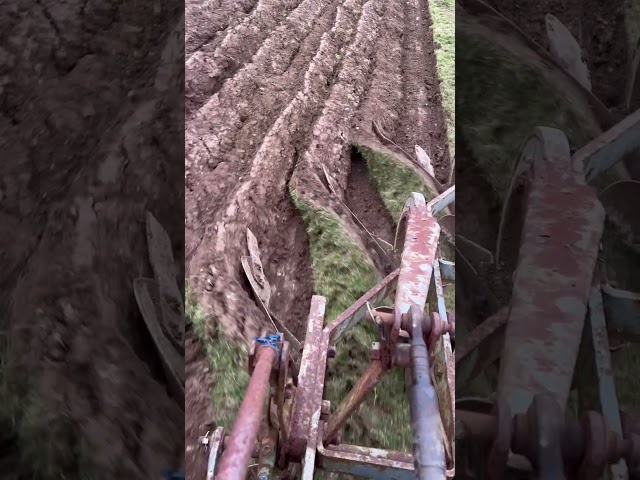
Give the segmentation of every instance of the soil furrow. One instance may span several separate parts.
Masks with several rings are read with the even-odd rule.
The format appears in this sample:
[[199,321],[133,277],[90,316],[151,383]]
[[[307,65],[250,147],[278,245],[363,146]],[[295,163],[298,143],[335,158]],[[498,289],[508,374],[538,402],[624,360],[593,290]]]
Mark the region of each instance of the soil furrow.
[[404,35],[403,62],[403,99],[402,108],[403,114],[396,129],[396,137],[394,141],[410,154],[414,151],[414,145],[418,144],[428,153],[432,161],[437,177],[440,181],[445,181],[448,173],[449,165],[449,155],[447,145],[447,128],[442,108],[431,25],[427,2],[423,0],[408,0],[405,7],[406,30]]
[[[189,266],[194,291],[206,291],[208,295],[203,300],[205,308],[210,308],[229,333],[238,332],[238,323],[245,319],[243,326],[248,332],[256,332],[262,315],[242,315],[247,308],[255,309],[255,305],[247,307],[246,294],[237,280],[240,255],[245,244],[243,237],[245,227],[251,228],[258,238],[265,260],[277,255],[277,242],[291,233],[282,228],[292,221],[291,217],[298,218],[289,201],[287,179],[282,173],[292,170],[297,157],[295,146],[296,138],[305,137],[310,127],[310,122],[325,98],[328,80],[332,78],[337,61],[337,52],[349,29],[355,26],[354,7],[359,4],[356,0],[345,3],[345,8],[339,11],[332,31],[324,35],[317,52],[305,74],[303,87],[280,115],[264,139],[239,187],[224,201],[215,218],[209,217],[210,222],[205,235],[208,246],[197,250]],[[290,309],[300,302],[295,295],[295,289],[289,286],[279,291],[288,292],[288,298],[280,300],[283,306],[288,302]],[[288,273],[283,266],[279,271],[282,282],[296,276],[292,268]],[[302,322],[306,317],[307,305],[303,305]],[[286,310],[279,315],[286,320]],[[293,240],[284,241],[285,246]],[[302,243],[308,244],[305,238]]]
[[[186,272],[195,296],[206,312],[213,315],[227,336],[245,338],[256,332],[263,323],[262,315],[244,288],[239,261],[245,247],[244,232],[249,226],[259,240],[266,276],[275,288],[271,307],[278,317],[287,322],[290,329],[302,339],[311,294],[313,289],[306,228],[289,200],[287,188],[288,176],[283,173],[292,171],[297,157],[295,146],[297,136],[305,136],[328,91],[327,86],[334,74],[339,49],[348,36],[348,31],[355,26],[361,0],[346,0],[344,6],[338,6],[333,27],[323,35],[318,48],[302,76],[300,89],[271,125],[253,158],[253,170],[241,177],[225,162],[215,170],[216,177],[201,175],[187,193],[187,218],[185,229],[188,246],[191,239],[199,238]],[[206,367],[196,353],[187,361],[187,369],[192,373],[193,381],[187,380],[188,410],[185,433],[187,448],[192,449],[197,445],[197,438],[209,428],[201,422],[210,415],[208,391],[210,383],[204,371]],[[245,183],[225,200],[220,210],[215,203],[219,197],[208,206],[205,199],[218,185],[226,183],[232,188],[239,179]],[[194,479],[202,476],[206,460],[196,449],[187,455],[187,476]],[[270,116],[264,109],[254,117]],[[205,233],[195,232],[207,226]],[[189,214],[200,210],[200,214]]]
[[224,32],[232,24],[245,15],[251,12],[258,0],[206,0],[202,2],[191,0],[185,3],[185,54],[187,58],[218,35]]
[[[321,115],[314,125],[309,144],[294,172],[292,183],[294,190],[308,203],[318,208],[337,213],[345,226],[345,233],[358,243],[366,247],[378,270],[383,272],[385,268],[382,259],[369,238],[355,222],[343,203],[350,169],[350,133],[351,121],[368,87],[374,65],[375,49],[381,28],[382,14],[387,4],[377,0],[369,0],[364,6],[353,43],[348,48],[330,95],[326,102]],[[333,196],[324,185],[322,166],[326,168],[338,189],[337,194],[340,198]]]
[[231,76],[251,59],[267,36],[299,4],[301,0],[260,0],[256,8],[237,26],[229,31],[220,44],[213,48],[204,47],[197,52],[186,62],[185,69],[185,117],[187,121],[193,116],[194,112],[204,104],[210,96],[218,91],[225,79]]
[[395,139],[395,129],[399,119],[400,105],[403,97],[402,88],[403,76],[401,71],[403,56],[403,42],[405,19],[405,8],[406,0],[391,0],[388,9],[389,13],[386,19],[385,27],[382,31],[376,61],[376,66],[370,88],[355,117],[352,131],[352,135],[356,137],[361,136],[375,138],[372,129],[372,122],[377,121],[382,125],[388,135]]
[[[19,6],[26,21],[15,30],[2,32],[22,43],[16,56],[10,43],[5,54],[15,61],[14,84],[5,89],[7,103],[15,107],[21,133],[1,137],[11,139],[3,180],[3,203],[18,207],[21,231],[31,230],[38,241],[24,244],[33,249],[23,261],[19,277],[0,296],[0,305],[8,305],[0,325],[12,338],[9,352],[1,351],[3,365],[12,364],[21,383],[19,393],[2,388],[3,414],[11,415],[28,478],[46,476],[71,479],[80,471],[89,476],[94,468],[107,478],[155,478],[166,468],[179,468],[182,454],[183,407],[170,397],[132,293],[133,278],[149,275],[144,220],[147,211],[179,228],[167,231],[175,243],[181,242],[183,207],[174,179],[182,174],[182,129],[172,136],[183,115],[175,89],[183,85],[182,64],[184,18],[176,23],[167,7],[154,14],[143,3],[122,5],[110,22],[125,27],[108,29],[91,38],[75,38],[68,32],[69,51],[89,45],[110,44],[109,52],[94,53],[75,60],[64,74],[51,68],[52,58],[37,37],[23,44],[20,27],[31,26],[34,35],[42,26],[27,4]],[[150,55],[132,61],[132,45],[125,41],[133,26],[137,28],[135,48]],[[157,30],[172,32],[159,42]],[[42,68],[34,76],[33,61],[39,62]],[[155,14],[157,23],[148,21]]]
[[[229,196],[239,178],[246,162],[226,160],[236,158],[252,158],[262,143],[264,135],[272,129],[279,116],[286,115],[287,108],[292,108],[291,103],[285,109],[286,102],[291,102],[292,97],[297,88],[301,88],[301,94],[308,95],[311,91],[310,84],[318,73],[319,65],[325,66],[327,57],[332,56],[329,68],[335,68],[336,60],[340,47],[346,40],[349,31],[354,28],[360,9],[361,0],[347,0],[343,7],[338,7],[333,26],[328,34],[323,34],[322,40],[314,58],[309,63],[308,56],[312,47],[316,47],[317,43],[313,41],[318,30],[308,37],[310,41],[303,44],[298,55],[285,75],[267,80],[263,83],[268,86],[288,85],[288,89],[272,90],[265,89],[256,99],[254,104],[243,107],[261,113],[252,116],[251,120],[239,126],[239,131],[235,140],[231,139],[236,149],[230,154],[225,159],[213,173],[200,175],[199,182],[208,184],[206,197],[195,201],[202,206],[195,208],[187,208],[187,231],[198,231],[196,235],[187,234],[187,251],[192,253],[203,234],[203,229],[225,197]],[[331,77],[329,77],[318,92],[321,97],[326,89]],[[217,111],[228,119],[234,117],[227,111]],[[329,18],[321,18],[315,24],[322,29],[324,21]],[[217,180],[224,177],[234,179],[227,182]],[[232,109],[239,102],[230,101]],[[188,195],[187,202],[196,197]],[[250,95],[250,91],[245,92]]]
[[[250,63],[242,69],[231,79],[204,105],[187,125],[186,140],[186,163],[187,185],[192,168],[207,170],[215,169],[221,161],[231,161],[235,168],[246,163],[245,157],[229,159],[224,157],[233,149],[237,132],[247,120],[255,116],[254,96],[264,88],[260,79],[284,72],[299,49],[299,45],[307,35],[318,18],[325,9],[326,3],[316,0],[304,0],[289,16],[276,32],[265,41]],[[290,96],[289,85],[283,85],[280,94]]]

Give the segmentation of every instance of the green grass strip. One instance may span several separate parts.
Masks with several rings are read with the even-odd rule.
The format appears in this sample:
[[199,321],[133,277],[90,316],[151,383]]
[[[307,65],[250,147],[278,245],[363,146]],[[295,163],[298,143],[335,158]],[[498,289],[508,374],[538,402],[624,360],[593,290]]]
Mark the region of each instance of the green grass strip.
[[436,50],[437,72],[441,82],[440,86],[442,97],[442,106],[446,114],[449,145],[451,157],[455,157],[455,99],[456,51],[455,0],[430,0],[429,5],[433,26],[433,32],[434,42],[440,46]]
[[[379,281],[376,271],[363,250],[344,233],[338,218],[331,214],[313,207],[302,200],[296,193],[292,191],[292,198],[306,223],[309,235],[315,293],[327,299],[327,321],[332,321]],[[388,372],[366,401],[349,419],[343,430],[343,441],[372,447],[409,450],[411,445],[410,422],[402,372],[396,371]],[[340,400],[344,399],[368,365],[370,345],[377,340],[377,331],[369,325],[361,324],[346,332],[338,344],[336,358],[331,361],[327,375],[327,397],[332,403],[332,408],[336,408]]]
[[200,345],[207,358],[213,379],[211,398],[216,425],[232,428],[238,410],[242,401],[249,377],[245,367],[247,360],[248,351],[246,346],[237,344],[226,338],[223,333],[215,328],[215,339],[209,334],[208,319],[202,308],[195,301],[187,287],[186,292],[187,299],[185,307],[185,315],[187,323],[192,325],[194,332],[200,341]]

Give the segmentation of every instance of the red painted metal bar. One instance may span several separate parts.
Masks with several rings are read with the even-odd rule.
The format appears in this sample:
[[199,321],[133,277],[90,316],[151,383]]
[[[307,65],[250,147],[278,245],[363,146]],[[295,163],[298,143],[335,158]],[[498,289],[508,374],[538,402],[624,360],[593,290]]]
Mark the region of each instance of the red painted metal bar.
[[375,307],[380,302],[391,294],[396,288],[398,278],[400,271],[395,270],[359,299],[350,307],[338,316],[327,328],[331,336],[331,341],[336,342],[344,332],[361,321],[366,315],[368,311],[367,302]]
[[333,414],[329,417],[325,431],[324,443],[331,442],[350,415],[359,407],[366,398],[369,393],[379,382],[387,370],[387,366],[383,364],[380,360],[373,360],[352,389]]
[[265,399],[269,389],[269,380],[272,369],[278,357],[278,352],[273,348],[266,346],[260,346],[256,355],[256,362],[233,428],[229,438],[229,443],[222,456],[217,476],[217,480],[243,480],[246,476],[247,470],[260,426],[262,418],[265,413],[264,408]]
[[402,316],[407,313],[412,305],[416,305],[424,310],[433,269],[433,265],[436,260],[436,254],[440,233],[440,227],[436,218],[430,214],[423,196],[414,193],[405,204],[403,212],[398,227],[398,233],[396,240],[396,245],[404,245],[402,256],[394,309],[395,323],[391,331],[390,340],[392,351],[397,343],[401,327]]
[[551,394],[562,408],[566,407],[583,330],[593,272],[596,265],[599,244],[604,225],[604,212],[593,190],[586,185],[583,172],[579,167],[571,165],[568,141],[562,132],[548,128],[540,128],[536,135],[541,147],[533,160],[527,206],[518,261],[505,336],[498,390],[498,396],[508,401],[512,414],[525,413],[537,394]]

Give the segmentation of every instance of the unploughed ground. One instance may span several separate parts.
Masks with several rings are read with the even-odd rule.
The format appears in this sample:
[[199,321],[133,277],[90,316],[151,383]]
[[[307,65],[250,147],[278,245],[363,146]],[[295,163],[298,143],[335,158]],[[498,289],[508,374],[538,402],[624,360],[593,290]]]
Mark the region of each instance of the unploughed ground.
[[[370,127],[374,120],[381,124],[390,138],[408,153],[419,143],[431,157],[440,180],[446,180],[449,162],[446,119],[440,106],[440,94],[427,1],[419,0],[285,0],[189,2],[186,15],[186,275],[191,301],[187,351],[186,422],[187,478],[203,478],[205,455],[197,446],[198,437],[220,423],[230,429],[241,394],[246,358],[241,347],[266,324],[241,270],[240,257],[246,254],[245,230],[249,227],[258,239],[266,276],[275,291],[270,308],[302,340],[312,293],[319,292],[328,297],[328,321],[333,318],[391,270],[390,262],[375,243],[392,242],[395,226],[392,197],[400,195],[403,202],[417,176],[407,167],[387,167],[384,160],[364,159],[351,146],[357,142],[377,142]],[[342,363],[365,367],[367,347],[344,346]],[[370,430],[375,444],[390,441],[376,419]],[[331,392],[345,391],[352,380],[339,378],[327,385]],[[363,436],[371,419],[360,417],[351,436]],[[397,175],[389,175],[387,189],[381,172],[400,171],[409,179],[396,186]],[[321,166],[325,166],[339,192],[330,194]],[[354,338],[364,345],[374,337],[360,331]],[[336,267],[327,276],[327,264]]]
[[[0,231],[0,329],[2,337],[0,356],[0,465],[5,479],[114,479],[159,479],[165,469],[178,469],[183,459],[183,404],[170,398],[159,362],[135,302],[131,281],[138,276],[149,276],[144,217],[149,210],[166,227],[175,247],[175,258],[182,259],[183,217],[182,189],[175,179],[182,176],[182,99],[175,95],[183,83],[181,6],[175,2],[153,3],[80,0],[63,3],[45,0],[0,3]],[[176,265],[179,279],[184,265]]]

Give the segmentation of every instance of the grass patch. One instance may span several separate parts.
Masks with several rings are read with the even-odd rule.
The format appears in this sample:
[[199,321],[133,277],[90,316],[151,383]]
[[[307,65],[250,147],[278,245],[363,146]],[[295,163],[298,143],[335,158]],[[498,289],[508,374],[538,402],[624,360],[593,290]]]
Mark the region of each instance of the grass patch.
[[428,202],[435,197],[434,193],[430,192],[417,174],[408,167],[386,155],[368,147],[356,145],[358,151],[366,161],[372,180],[392,218],[396,221],[400,218],[405,202],[413,192],[422,193]]
[[212,373],[213,381],[211,397],[216,424],[228,428],[232,427],[238,410],[242,401],[249,378],[246,368],[248,350],[246,346],[238,345],[225,337],[216,325],[214,337],[210,333],[208,321],[210,321],[203,310],[194,299],[187,286],[185,312],[186,322],[192,326],[194,332],[200,341],[200,345],[207,358]]
[[433,32],[434,42],[440,47],[436,47],[437,72],[441,82],[440,87],[442,98],[442,105],[446,115],[450,155],[455,158],[455,89],[456,53],[455,4],[454,0],[432,0],[429,4],[430,12],[433,24]]
[[480,36],[458,31],[456,36],[458,57],[456,65],[456,74],[462,81],[457,83],[456,99],[457,111],[465,120],[464,124],[459,126],[475,161],[498,197],[502,199],[509,182],[512,168],[520,153],[523,143],[538,126],[555,127],[565,132],[572,148],[580,148],[598,133],[584,130],[583,124],[566,100],[532,67],[523,64],[505,50]]
[[315,293],[327,298],[327,310],[326,317],[328,321],[332,321],[341,313],[378,282],[377,272],[364,251],[348,237],[344,234],[338,218],[331,214],[313,207],[302,200],[296,193],[291,193],[294,204],[301,214],[306,225],[310,239],[310,249]]
[[[363,250],[344,234],[338,218],[306,203],[292,190],[292,198],[306,223],[309,235],[315,293],[327,298],[327,322],[331,321],[379,282],[377,273]],[[349,419],[343,430],[343,441],[372,447],[410,450],[411,442],[410,422],[402,372],[395,370],[388,373],[367,400]],[[344,399],[368,365],[370,344],[377,340],[377,332],[371,325],[361,324],[346,332],[337,346],[337,354],[330,364],[326,382],[327,397],[332,403],[332,408],[336,408],[340,400]]]
[[3,446],[3,451],[0,457],[6,469],[9,464],[9,471],[22,472],[35,480],[90,480],[99,478],[90,460],[90,453],[82,441],[77,426],[63,414],[46,408],[40,396],[33,392],[24,380],[18,381],[8,360],[8,345],[5,337],[0,337],[0,434],[0,442]]

